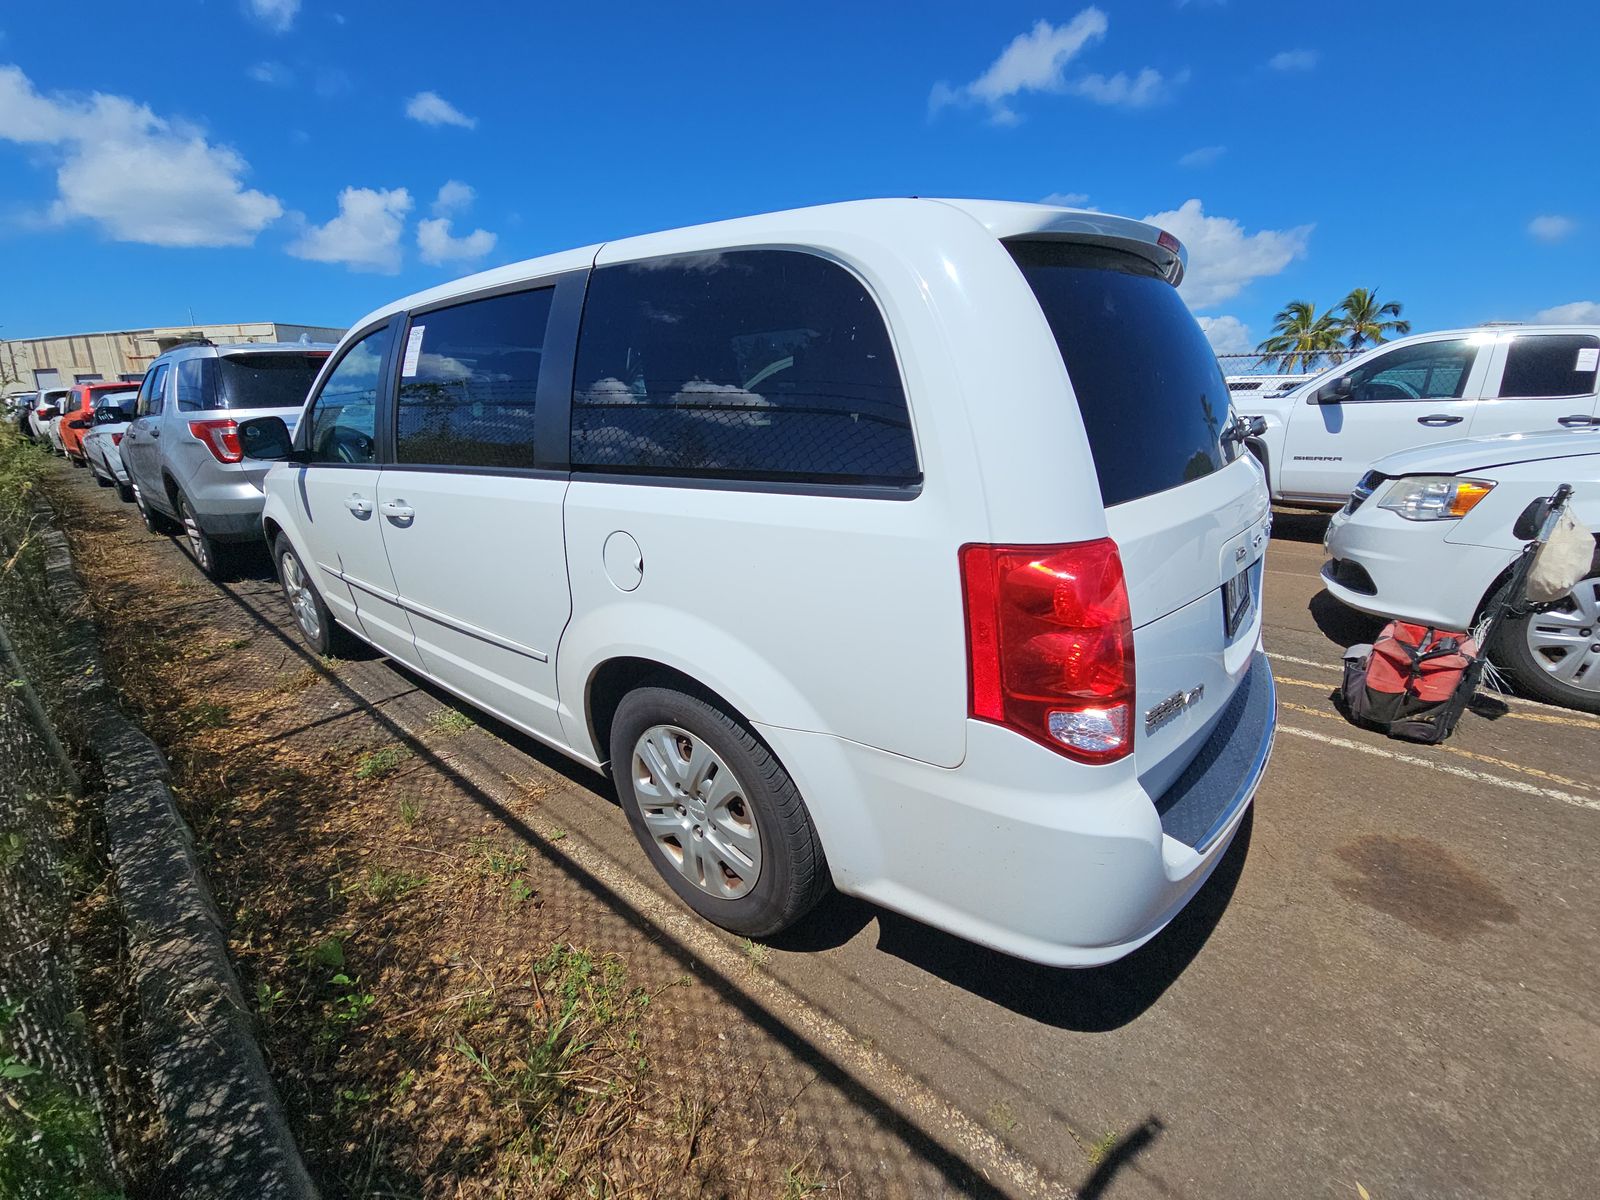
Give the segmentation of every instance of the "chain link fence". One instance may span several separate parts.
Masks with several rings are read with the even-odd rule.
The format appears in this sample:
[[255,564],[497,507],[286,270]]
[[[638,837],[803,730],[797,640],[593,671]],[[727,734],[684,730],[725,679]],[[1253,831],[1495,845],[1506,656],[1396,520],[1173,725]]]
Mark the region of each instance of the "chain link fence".
[[1218,354],[1218,360],[1229,385],[1230,393],[1236,397],[1252,394],[1272,394],[1290,389],[1323,372],[1365,352],[1367,348],[1356,350],[1342,348],[1315,352],[1253,353]]
[[0,771],[0,1195],[10,1200],[53,1200],[57,1197],[110,1197],[118,1194],[96,1063],[76,977],[71,923],[77,871],[63,843],[77,780],[59,759],[60,750],[25,675],[50,652],[55,619],[46,600],[42,558],[28,534],[29,453],[9,433],[0,436],[0,600],[0,746],[4,746],[4,767]]

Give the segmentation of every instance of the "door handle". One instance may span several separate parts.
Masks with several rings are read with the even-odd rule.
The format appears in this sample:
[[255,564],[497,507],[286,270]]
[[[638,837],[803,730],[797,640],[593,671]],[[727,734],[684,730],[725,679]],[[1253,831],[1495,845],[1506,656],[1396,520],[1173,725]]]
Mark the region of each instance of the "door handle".
[[1573,428],[1600,425],[1600,419],[1582,414],[1573,414],[1556,419],[1557,423],[1565,427]]
[[372,510],[372,502],[357,494],[353,494],[344,500],[345,507],[358,516],[368,516]]
[[414,509],[406,504],[401,500],[384,501],[380,506],[381,510],[385,516],[394,521],[408,521],[414,518]]
[[1433,414],[1417,418],[1417,423],[1428,427],[1443,427],[1460,423],[1464,418],[1458,415],[1440,414]]

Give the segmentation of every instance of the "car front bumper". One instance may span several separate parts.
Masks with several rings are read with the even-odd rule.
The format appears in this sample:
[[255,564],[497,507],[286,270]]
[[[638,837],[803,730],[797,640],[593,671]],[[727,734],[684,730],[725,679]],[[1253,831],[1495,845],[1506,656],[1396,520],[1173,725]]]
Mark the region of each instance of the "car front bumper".
[[1412,521],[1368,501],[1353,514],[1342,510],[1331,519],[1323,544],[1328,556],[1320,573],[1327,592],[1349,607],[1378,617],[1395,618],[1440,628],[1463,630],[1470,628],[1483,598],[1510,559],[1503,549],[1446,541],[1459,523],[1452,521]]

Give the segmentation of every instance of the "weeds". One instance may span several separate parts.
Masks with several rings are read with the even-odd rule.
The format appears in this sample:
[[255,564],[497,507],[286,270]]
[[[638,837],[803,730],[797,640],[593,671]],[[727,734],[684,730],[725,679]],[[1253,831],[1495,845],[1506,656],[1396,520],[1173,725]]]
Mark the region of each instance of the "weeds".
[[807,1171],[802,1164],[793,1164],[787,1170],[784,1177],[782,1194],[783,1200],[798,1200],[825,1190],[828,1185],[819,1177]]
[[193,729],[215,729],[225,727],[231,719],[231,713],[228,705],[207,701],[198,701],[187,708],[185,714],[186,723]]
[[409,828],[415,825],[422,813],[422,805],[414,797],[406,796],[400,798],[397,805],[399,817],[403,825]]
[[742,950],[747,962],[752,969],[759,969],[765,967],[770,959],[770,947],[745,937],[742,941]]
[[404,762],[412,757],[412,750],[402,746],[390,746],[363,754],[358,758],[354,773],[355,778],[359,780],[373,780],[382,778],[392,773]]
[[1015,1130],[1018,1124],[1018,1120],[1010,1106],[1003,1101],[997,1101],[987,1110],[986,1119],[991,1128],[1002,1134],[1007,1134]]
[[436,713],[430,720],[430,727],[437,733],[448,735],[456,735],[464,733],[476,727],[476,722],[465,713],[448,707]]
[[358,892],[379,903],[390,903],[399,900],[430,882],[429,875],[399,869],[375,866],[369,868],[361,880],[344,888],[345,895]]
[[1121,1135],[1116,1131],[1106,1133],[1094,1142],[1085,1147],[1084,1150],[1089,1166],[1094,1167],[1100,1164],[1115,1146]]

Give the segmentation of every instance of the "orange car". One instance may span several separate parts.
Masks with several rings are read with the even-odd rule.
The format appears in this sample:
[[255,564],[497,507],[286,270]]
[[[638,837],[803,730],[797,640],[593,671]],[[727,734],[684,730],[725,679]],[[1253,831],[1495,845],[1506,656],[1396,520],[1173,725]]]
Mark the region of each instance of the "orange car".
[[104,401],[105,397],[120,393],[126,398],[126,407],[131,408],[140,384],[136,382],[96,382],[79,384],[73,387],[62,408],[59,430],[62,447],[67,457],[77,466],[87,466],[83,443],[83,435],[92,422],[93,413]]

